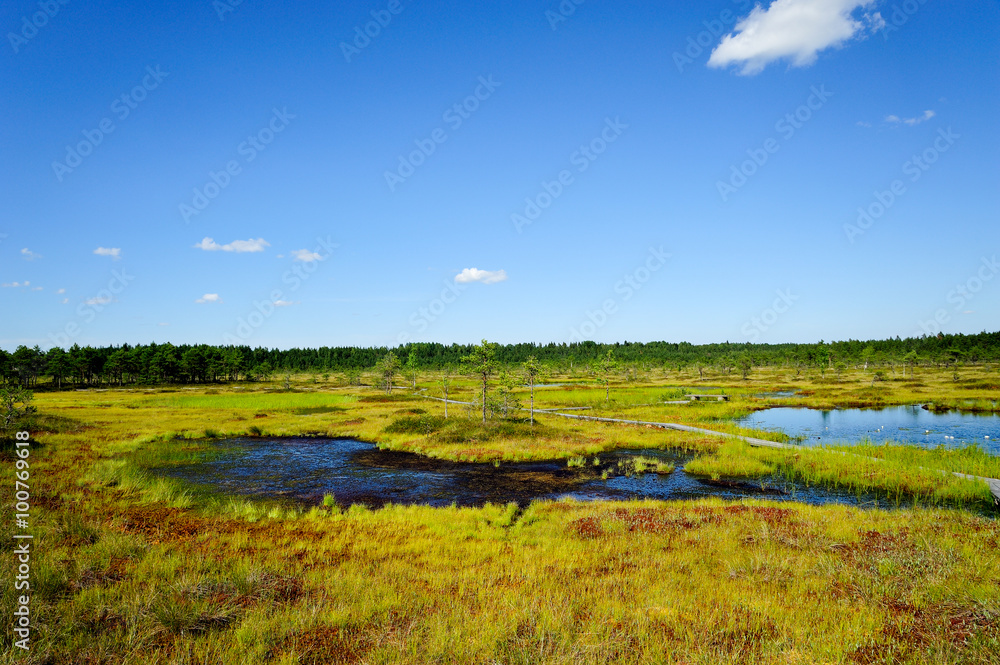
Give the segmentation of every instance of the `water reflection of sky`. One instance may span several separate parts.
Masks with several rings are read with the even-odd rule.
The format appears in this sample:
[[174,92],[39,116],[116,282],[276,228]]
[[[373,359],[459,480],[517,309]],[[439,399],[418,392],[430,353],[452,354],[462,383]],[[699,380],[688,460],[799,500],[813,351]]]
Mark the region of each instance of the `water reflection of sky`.
[[[215,450],[201,462],[162,469],[160,473],[231,494],[263,498],[282,498],[314,506],[330,493],[342,505],[360,503],[377,507],[387,503],[404,504],[479,506],[488,502],[502,504],[515,502],[523,506],[535,499],[553,500],[568,496],[583,500],[652,498],[657,499],[690,499],[713,496],[731,499],[754,497],[819,504],[840,503],[892,506],[891,502],[872,495],[859,496],[846,491],[809,487],[779,479],[766,479],[762,490],[760,481],[737,481],[724,486],[688,475],[680,469],[692,456],[674,451],[621,451],[599,455],[600,465],[595,467],[589,457],[585,469],[567,467],[566,461],[492,464],[459,463],[437,460],[406,453],[379,450],[371,444],[351,440],[246,438],[214,442]],[[619,462],[637,454],[672,461],[677,470],[664,476],[650,473],[628,477],[616,470]],[[600,477],[604,470],[612,471],[607,480]]]
[[941,445],[950,447],[976,443],[993,454],[1000,454],[1000,416],[993,414],[979,414],[954,412],[936,413],[914,406],[901,406],[882,409],[838,409],[825,411],[816,409],[775,407],[757,412],[741,420],[740,424],[758,429],[783,431],[791,437],[804,436],[803,444],[820,444],[844,441],[853,443],[867,437],[876,442],[895,441],[930,447]]

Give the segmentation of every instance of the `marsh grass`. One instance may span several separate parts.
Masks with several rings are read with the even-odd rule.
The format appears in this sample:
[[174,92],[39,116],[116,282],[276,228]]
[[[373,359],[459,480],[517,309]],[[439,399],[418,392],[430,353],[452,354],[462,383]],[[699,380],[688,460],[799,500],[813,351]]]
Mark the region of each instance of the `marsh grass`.
[[940,446],[929,449],[894,442],[876,443],[867,438],[857,444],[828,446],[829,449],[867,457],[887,460],[912,468],[936,469],[989,478],[1000,478],[1000,458],[990,454],[977,444],[970,444],[955,448]]
[[[480,663],[992,663],[1000,646],[1000,559],[991,555],[1000,539],[998,522],[967,511],[933,508],[890,511],[754,501],[535,502],[523,510],[512,504],[465,508],[331,506],[311,508],[197,492],[149,472],[152,467],[204,459],[213,445],[202,438],[207,428],[227,437],[245,435],[253,426],[270,436],[349,436],[408,451],[422,446],[452,460],[471,453],[486,459],[591,459],[614,448],[677,448],[724,460],[751,459],[812,482],[883,486],[932,496],[944,474],[924,477],[913,470],[929,457],[884,449],[885,461],[862,464],[840,451],[780,451],[753,449],[712,437],[642,427],[560,420],[543,415],[534,436],[518,422],[491,440],[471,423],[444,424],[435,432],[384,432],[400,417],[443,417],[442,405],[407,395],[362,402],[375,392],[361,387],[350,393],[260,391],[259,399],[217,387],[218,395],[183,389],[174,392],[84,391],[41,393],[35,399],[42,413],[73,421],[37,436],[43,445],[32,449],[32,608],[36,631],[27,662],[13,653],[10,631],[4,633],[0,662],[183,663],[433,662]],[[731,407],[723,405],[627,407],[693,421]],[[838,399],[856,379],[847,372],[844,382],[824,384],[803,376],[801,387],[817,390],[808,405]],[[16,603],[12,565],[0,567],[0,620],[9,626]],[[890,401],[942,384],[938,376],[918,370],[919,387],[890,383]],[[763,371],[754,373],[753,389],[791,384],[795,372]],[[947,464],[978,464],[978,451],[929,458]],[[483,441],[434,442],[434,434],[449,431]],[[9,519],[0,524],[0,539],[10,554],[14,526]],[[294,413],[333,404],[347,411]],[[671,376],[662,380],[697,382],[697,376]],[[726,377],[705,377],[713,385],[728,385]],[[423,408],[427,414],[397,413],[408,408]],[[536,392],[558,398],[556,388]],[[966,485],[974,495],[986,486]]]
[[[981,481],[960,478],[932,467],[919,465],[920,461],[929,463],[938,458],[921,454],[917,451],[903,452],[907,448],[897,446],[881,451],[885,457],[874,459],[860,456],[864,448],[853,446],[846,451],[818,448],[784,450],[753,447],[741,441],[734,440],[727,442],[711,453],[700,456],[688,462],[683,469],[689,474],[709,476],[716,479],[724,477],[736,478],[740,477],[759,478],[777,476],[811,485],[841,488],[860,493],[876,492],[888,497],[898,504],[915,502],[935,505],[976,506],[988,510],[992,503],[992,496],[987,485]],[[953,458],[955,467],[963,463]]]
[[355,402],[356,396],[323,392],[288,392],[269,390],[259,390],[251,392],[207,394],[175,394],[168,397],[148,397],[132,408],[155,407],[165,407],[173,409],[196,409],[209,408],[213,409],[264,410],[322,409]]

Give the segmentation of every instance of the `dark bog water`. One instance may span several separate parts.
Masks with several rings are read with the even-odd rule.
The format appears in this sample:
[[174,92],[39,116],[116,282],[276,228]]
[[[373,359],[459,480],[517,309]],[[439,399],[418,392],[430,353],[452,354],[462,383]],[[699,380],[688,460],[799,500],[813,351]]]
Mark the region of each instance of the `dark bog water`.
[[[362,504],[377,508],[387,503],[403,504],[479,506],[488,503],[517,503],[523,506],[537,499],[556,499],[567,496],[582,499],[686,499],[714,496],[735,499],[746,497],[792,499],[809,503],[875,503],[875,495],[857,496],[849,492],[809,487],[776,479],[757,481],[713,481],[691,477],[680,469],[692,456],[677,452],[652,450],[633,451],[625,450],[599,455],[600,465],[594,466],[590,457],[583,468],[569,467],[565,461],[523,463],[481,464],[440,461],[408,453],[381,450],[371,444],[353,440],[300,438],[239,438],[214,442],[215,450],[201,462],[161,469],[159,473],[234,494],[262,498],[283,498],[307,505],[318,505],[328,493],[334,496],[339,505]],[[637,455],[670,461],[678,468],[665,476],[652,473],[627,475],[628,461]]]
[[766,430],[780,430],[793,437],[804,436],[803,445],[829,444],[839,442],[855,443],[867,437],[876,442],[897,441],[925,447],[944,445],[950,447],[976,443],[992,454],[1000,455],[1000,416],[993,414],[960,413],[956,412],[936,413],[914,406],[901,406],[882,409],[837,409],[828,411],[794,407],[776,407],[759,411],[739,421],[741,425]]

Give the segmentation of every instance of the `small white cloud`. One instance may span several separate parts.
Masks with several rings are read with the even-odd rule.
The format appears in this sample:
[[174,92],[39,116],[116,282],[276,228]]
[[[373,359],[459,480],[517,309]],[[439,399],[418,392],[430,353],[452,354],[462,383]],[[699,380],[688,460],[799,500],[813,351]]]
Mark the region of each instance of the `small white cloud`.
[[311,262],[322,260],[323,258],[320,254],[306,249],[301,249],[299,250],[294,250],[290,253],[294,256],[294,261]]
[[27,248],[22,248],[20,251],[21,255],[27,260],[32,260],[42,258],[40,254],[35,253],[31,251]]
[[914,126],[932,118],[937,114],[932,110],[926,110],[922,115],[912,118],[902,118],[896,115],[890,115],[886,116],[885,121],[894,124],[902,123],[910,126]]
[[481,270],[476,268],[465,268],[453,279],[457,283],[465,283],[480,282],[486,284],[491,284],[507,280],[506,270],[492,271]]
[[100,256],[109,256],[116,260],[120,258],[121,252],[121,248],[112,248],[98,247],[93,253]]
[[108,304],[112,301],[111,297],[107,296],[99,296],[97,297],[91,298],[84,301],[86,305],[104,305]]
[[44,289],[44,287],[37,286],[30,289],[33,291],[40,291]]
[[66,290],[65,288],[61,288],[56,291],[56,294],[63,294],[67,291]]
[[15,288],[30,287],[30,281],[19,282],[15,281],[10,283],[4,283],[0,284],[0,287],[5,288]]
[[970,315],[975,313],[975,310],[966,310],[961,313],[965,315]]
[[170,324],[166,322],[161,322],[156,325],[160,326],[169,326]]
[[212,303],[218,303],[222,302],[218,294],[210,293],[206,293],[200,298],[194,302],[201,304]]
[[230,243],[221,246],[209,237],[205,237],[202,241],[193,247],[208,251],[222,251],[239,253],[262,252],[265,248],[271,245],[262,238],[243,240],[235,240]]
[[849,40],[863,35],[866,28],[873,32],[886,24],[880,15],[865,13],[857,19],[851,15],[856,9],[874,4],[874,0],[774,0],[766,9],[760,4],[736,24],[734,32],[724,36],[712,52],[708,61],[708,67],[724,67],[735,64],[742,66],[740,74],[755,75],[773,62],[788,58],[795,67],[809,66],[815,62],[818,52],[833,47],[839,47]]
[[857,126],[865,128],[869,128],[872,126],[871,123],[864,121],[858,121],[856,124]]
[[273,301],[273,305],[280,307],[290,306],[298,304],[298,301],[288,301],[278,299],[280,300]]
[[68,298],[64,298],[61,300],[61,304],[67,304],[69,303],[69,299]]

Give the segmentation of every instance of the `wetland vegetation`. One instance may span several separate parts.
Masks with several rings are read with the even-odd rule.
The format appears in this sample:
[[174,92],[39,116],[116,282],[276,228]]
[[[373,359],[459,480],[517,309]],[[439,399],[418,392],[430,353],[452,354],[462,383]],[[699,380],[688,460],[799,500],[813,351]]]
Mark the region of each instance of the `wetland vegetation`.
[[[978,445],[920,447],[882,440],[798,450],[753,447],[737,439],[656,427],[564,419],[547,410],[649,422],[669,422],[795,444],[785,432],[754,430],[738,420],[773,405],[813,408],[995,402],[996,364],[963,360],[905,368],[876,382],[862,364],[836,372],[792,365],[755,366],[748,376],[720,367],[665,367],[622,362],[604,377],[575,362],[573,368],[546,364],[533,391],[534,421],[516,405],[529,403],[531,388],[519,382],[508,388],[505,419],[498,373],[490,377],[484,425],[481,381],[455,366],[448,380],[448,415],[442,400],[445,368],[419,368],[388,393],[371,368],[357,373],[283,370],[246,381],[198,384],[94,385],[62,390],[39,377],[30,412],[18,416],[32,434],[32,605],[37,631],[30,656],[20,657],[5,632],[3,662],[72,663],[376,663],[399,662],[529,663],[992,663],[1000,649],[1000,533],[987,484],[941,471],[1000,477],[997,457]],[[258,492],[239,480],[228,488],[191,481],[190,470],[230,464],[226,446],[261,454],[261,465],[280,472],[277,446],[330,462],[315,446],[346,441],[370,480],[385,468],[412,485],[447,468],[468,487],[517,487],[527,494],[482,492],[478,499],[394,501],[311,488],[300,495]],[[615,498],[620,488],[664,486],[684,482],[704,493],[668,500]],[[5,623],[14,605],[11,566],[3,567]],[[683,396],[697,392],[727,395],[728,401],[688,402]],[[7,559],[13,558],[13,525],[5,523],[2,537]],[[786,486],[804,488],[801,497],[758,491]],[[517,500],[540,487],[543,500]],[[831,497],[815,506],[807,491]]]

